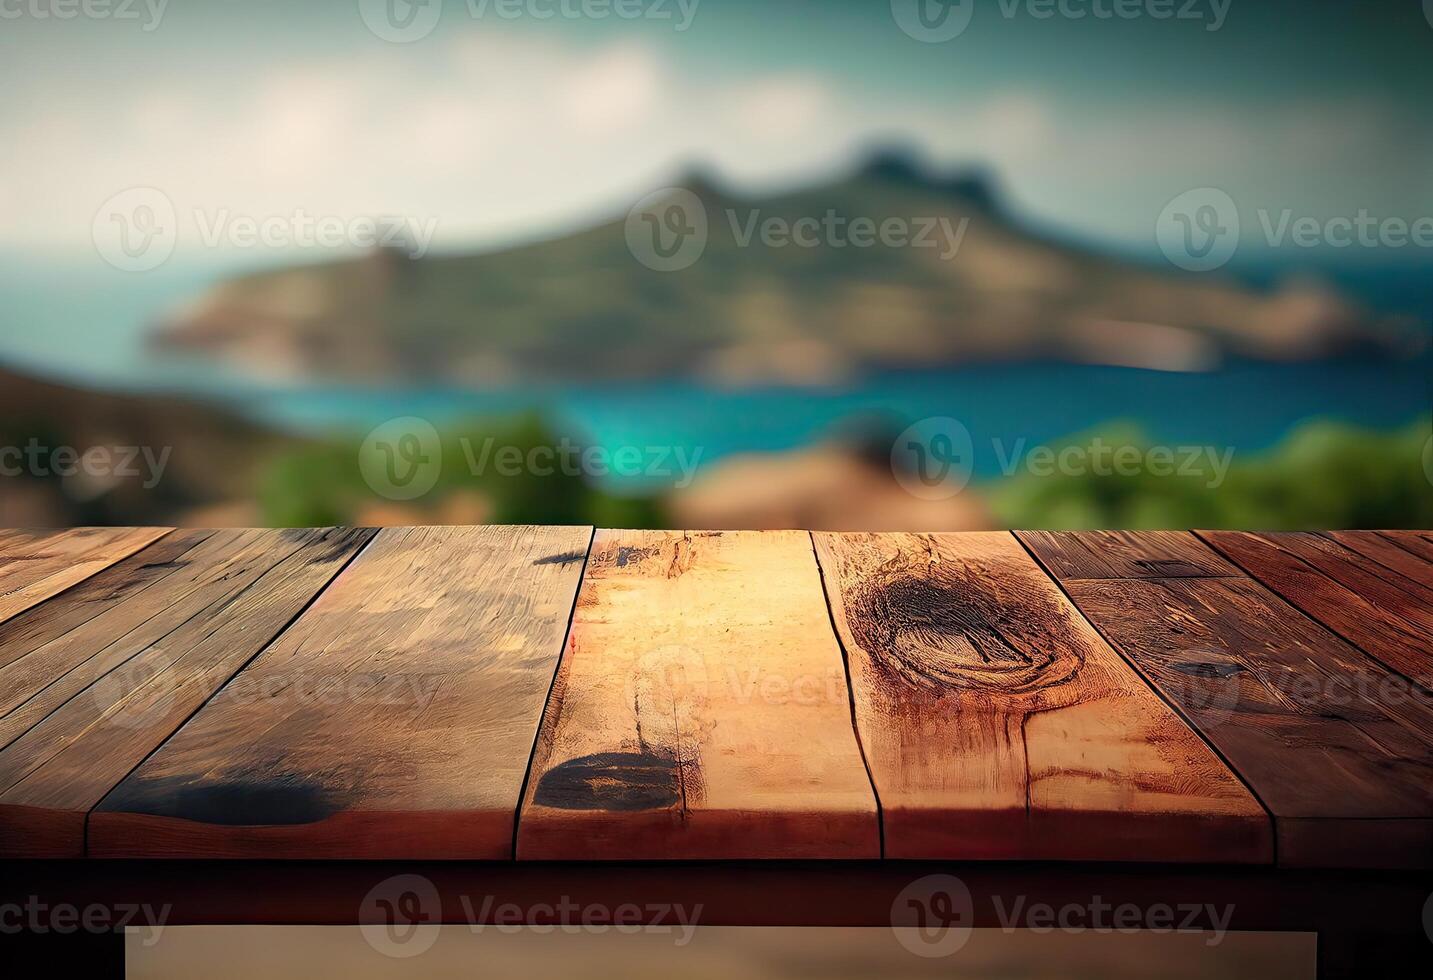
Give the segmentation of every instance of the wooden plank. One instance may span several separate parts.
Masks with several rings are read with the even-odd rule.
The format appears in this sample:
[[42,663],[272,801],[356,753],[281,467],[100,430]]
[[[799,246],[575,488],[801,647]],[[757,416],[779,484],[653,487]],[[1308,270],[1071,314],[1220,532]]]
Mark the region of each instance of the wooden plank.
[[1398,546],[1427,561],[1433,562],[1433,531],[1421,530],[1385,530],[1378,533]]
[[[77,588],[0,626],[0,660],[8,661],[0,671],[0,746],[7,746],[102,677],[125,669],[137,677],[145,660],[130,662],[210,607],[231,599],[299,545],[279,532],[228,530],[179,532]],[[22,754],[0,755],[0,790],[19,775],[8,767]]]
[[[1433,624],[1433,589],[1429,589],[1419,581],[1397,572],[1326,534],[1307,532],[1277,534],[1276,539],[1280,547],[1341,585],[1380,606],[1394,610],[1411,609],[1412,613]],[[1420,560],[1404,552],[1405,556],[1415,561]],[[1397,552],[1402,550],[1390,545],[1390,550]]]
[[[54,639],[82,626],[167,574],[182,555],[215,533],[208,530],[185,530],[174,532],[70,589],[53,601],[44,603],[0,625],[0,719],[10,710],[21,687],[14,679],[17,675],[6,670]],[[62,675],[68,666],[57,665],[47,674],[46,683]]]
[[1271,862],[1272,834],[1268,815],[1227,767],[1090,627],[1011,535],[1001,534],[816,534],[815,540],[839,636],[849,659],[857,724],[882,807],[887,858]]
[[[1062,583],[1079,608],[1204,735],[1232,765],[1274,815],[1280,865],[1295,867],[1428,867],[1433,861],[1433,706],[1427,694],[1306,617],[1257,582],[1243,577],[1210,579],[1111,580],[1063,578]],[[1083,553],[1078,533],[1047,537],[1044,544]]]
[[505,859],[512,854],[514,816],[543,706],[558,661],[591,534],[591,528],[482,527],[385,529],[302,617],[102,803],[90,819],[90,853],[95,856],[165,856],[303,858]]
[[[62,649],[68,640],[97,651],[13,710],[6,721],[22,716],[27,727],[0,752],[0,856],[75,857],[83,855],[85,816],[91,808],[304,608],[372,535],[368,530],[323,529],[315,530],[218,532],[183,556],[176,571],[69,634],[55,638]],[[99,632],[91,623],[113,626],[114,632],[90,641],[71,637]],[[43,647],[16,662],[22,664],[43,652]],[[51,655],[69,657],[76,655],[63,649]]]
[[1332,531],[1324,534],[1350,550],[1358,553],[1398,575],[1398,584],[1427,600],[1433,600],[1433,561],[1426,560],[1400,547],[1388,538],[1374,531]]
[[802,532],[603,531],[597,533],[561,667],[544,716],[519,822],[518,859],[621,860],[783,858],[874,858],[880,856],[877,808],[853,729],[840,651],[833,635],[809,536]]
[[1392,669],[1416,681],[1426,689],[1433,688],[1433,607],[1383,578],[1358,567],[1354,561],[1329,553],[1336,546],[1316,535],[1207,531],[1198,531],[1201,537],[1282,598]]
[[80,582],[164,536],[170,529],[153,527],[128,528],[82,528],[60,531],[13,529],[0,534],[0,623]]
[[1072,539],[1055,532],[1021,531],[1020,538],[1041,562],[1061,577],[1088,579],[1101,578],[1148,578],[1225,576],[1242,574],[1239,569],[1185,532],[1165,531],[1134,532],[1126,531],[1088,531]]

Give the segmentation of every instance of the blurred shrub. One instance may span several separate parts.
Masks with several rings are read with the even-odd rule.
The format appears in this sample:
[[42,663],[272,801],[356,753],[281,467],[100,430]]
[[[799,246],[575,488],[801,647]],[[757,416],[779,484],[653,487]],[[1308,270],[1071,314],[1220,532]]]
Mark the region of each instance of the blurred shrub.
[[445,509],[457,497],[474,502],[481,512],[457,511],[459,522],[565,524],[595,524],[613,527],[648,527],[661,525],[661,512],[654,498],[618,496],[601,490],[574,472],[537,473],[523,466],[515,472],[500,472],[490,464],[477,473],[468,456],[479,454],[484,443],[518,449],[525,457],[533,448],[558,446],[563,438],[537,415],[528,414],[515,417],[473,421],[441,433],[442,469],[434,488],[420,498],[395,504],[374,491],[364,479],[359,467],[359,438],[338,439],[297,447],[274,458],[261,480],[259,496],[262,518],[270,526],[316,526],[367,522],[379,514],[398,523],[444,523]]
[[[1286,530],[1321,528],[1425,528],[1433,526],[1433,479],[1425,470],[1424,453],[1430,435],[1426,420],[1388,434],[1325,421],[1314,421],[1297,428],[1278,448],[1244,460],[1236,456],[1222,485],[1209,488],[1207,473],[1200,477],[1156,476],[1146,472],[1131,476],[1086,474],[1043,476],[1023,474],[983,487],[993,512],[1004,526],[1047,529],[1121,528],[1128,529],[1188,528]],[[1096,435],[1112,444],[1150,446],[1133,428],[1115,426],[1067,440],[1067,444],[1088,445]]]

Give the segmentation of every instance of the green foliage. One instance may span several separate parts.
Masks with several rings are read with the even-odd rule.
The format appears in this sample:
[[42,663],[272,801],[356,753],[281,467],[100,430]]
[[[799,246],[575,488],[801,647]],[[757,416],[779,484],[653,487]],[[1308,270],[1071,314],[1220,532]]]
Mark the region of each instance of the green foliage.
[[[1426,421],[1387,434],[1329,422],[1310,422],[1273,450],[1244,459],[1236,454],[1224,480],[1214,487],[1214,470],[1206,462],[1195,475],[1156,475],[1142,467],[1137,475],[1020,475],[978,487],[1000,525],[1030,528],[1244,528],[1270,530],[1316,528],[1433,527],[1433,486],[1425,472],[1424,453],[1430,434]],[[500,470],[490,456],[485,467],[473,465],[485,446],[515,448],[525,459],[532,448],[559,446],[564,438],[537,415],[527,415],[460,425],[442,435],[442,473],[433,489],[419,500],[406,503],[415,523],[435,519],[451,494],[476,494],[490,505],[484,519],[494,523],[587,523],[609,527],[660,527],[669,523],[657,496],[612,495],[573,472],[537,473],[528,467]],[[358,437],[304,445],[273,460],[262,479],[260,497],[264,520],[272,526],[312,526],[352,523],[373,506],[392,505],[366,484],[358,467]],[[1068,439],[1064,445],[1089,447],[1097,437],[1108,446],[1136,446],[1144,453],[1152,446],[1133,425],[1115,425]]]
[[[565,445],[580,447],[576,439],[565,438],[536,415],[474,421],[441,433],[442,461],[440,476],[431,491],[416,500],[398,504],[410,509],[415,521],[434,518],[445,501],[455,494],[475,495],[490,505],[484,519],[490,523],[597,524],[612,527],[650,527],[662,524],[660,508],[654,498],[617,496],[593,486],[582,475],[552,462],[548,455],[540,455],[540,472],[526,465],[499,466],[493,454],[500,450],[527,459],[532,450]],[[268,465],[260,484],[259,498],[263,519],[271,526],[317,526],[353,523],[370,507],[392,505],[366,483],[359,466],[359,437],[303,445],[279,456]]]
[[[1059,529],[1115,528],[1132,529],[1185,528],[1193,527],[1275,530],[1326,528],[1419,528],[1433,526],[1433,484],[1423,462],[1430,431],[1426,420],[1388,434],[1325,421],[1315,421],[1298,428],[1277,448],[1246,460],[1236,454],[1225,481],[1213,488],[1210,467],[1196,476],[1157,476],[1144,471],[1132,476],[1094,474],[1039,476],[1026,473],[996,483],[986,488],[992,511],[1004,526]],[[1088,446],[1096,435],[1107,443],[1148,448],[1149,443],[1128,427],[1114,427],[1069,440],[1067,444]]]

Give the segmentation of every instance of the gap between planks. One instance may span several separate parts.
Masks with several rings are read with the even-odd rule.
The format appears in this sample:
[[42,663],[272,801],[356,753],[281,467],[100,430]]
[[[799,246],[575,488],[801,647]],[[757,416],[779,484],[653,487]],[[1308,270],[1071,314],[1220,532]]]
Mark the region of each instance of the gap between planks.
[[574,590],[566,627],[553,671],[533,735],[527,763],[514,807],[513,827],[510,854],[510,860],[516,861],[519,829],[522,816],[523,802],[525,800],[542,729],[542,720],[546,715],[567,651],[567,646],[570,641],[578,603],[598,528],[594,525],[590,530],[587,547],[583,555],[583,566]]
[[866,748],[857,721],[855,696],[851,674],[850,655],[837,627],[826,570],[820,559],[813,532],[808,529],[807,533],[826,605],[829,625],[836,643],[841,653],[846,687],[851,725],[872,792],[876,808],[878,838],[881,860],[886,858],[885,819],[885,809],[878,790]]
[[[1177,702],[1166,696],[1147,674],[1135,658],[1127,654],[1123,646],[1098,623],[1086,615],[1059,577],[1048,567],[1037,552],[1016,531],[1009,532],[1041,570],[1055,585],[1071,606],[1130,667],[1155,696],[1165,703],[1186,726],[1205,743],[1226,768],[1245,788],[1268,816],[1271,828],[1277,824],[1272,809],[1250,782]],[[1278,833],[1271,834],[1272,866],[1279,867]],[[1247,576],[1212,575],[1201,578],[1238,579]]]
[[[352,552],[337,571],[295,613],[292,617],[248,658],[241,664],[198,705],[175,726],[172,732],[152,748],[121,777],[113,785],[84,815],[83,845],[85,857],[90,855],[90,821],[95,811],[103,805],[105,799],[168,743],[171,738],[205,707],[246,668],[282,637],[359,557],[363,555],[378,537],[378,529],[370,529],[371,533],[366,541]],[[237,595],[241,595],[257,585],[257,579]]]

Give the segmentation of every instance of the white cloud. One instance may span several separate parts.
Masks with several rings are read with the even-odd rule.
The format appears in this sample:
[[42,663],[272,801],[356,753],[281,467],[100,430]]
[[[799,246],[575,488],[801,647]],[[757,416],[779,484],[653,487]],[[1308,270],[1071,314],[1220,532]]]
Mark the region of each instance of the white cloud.
[[672,53],[637,39],[593,46],[540,35],[495,36],[477,32],[444,43],[385,49],[383,56],[275,61],[199,79],[161,70],[128,76],[102,93],[58,82],[45,100],[12,100],[0,107],[0,145],[6,146],[0,246],[86,248],[94,209],[116,191],[133,186],[159,186],[183,214],[198,208],[261,217],[295,211],[329,215],[399,214],[437,219],[439,247],[496,242],[573,223],[637,197],[683,164],[704,163],[747,187],[787,182],[840,169],[865,143],[896,138],[923,148],[939,163],[987,161],[1028,211],[1095,233],[1142,241],[1163,203],[1180,190],[1210,184],[1239,188],[1278,207],[1422,207],[1433,213],[1426,177],[1432,146],[1392,113],[1362,103],[1290,105],[1273,112],[1196,102],[1110,114],[1037,91],[1002,91],[972,99],[953,86],[948,97],[898,103],[821,71],[778,71],[719,80],[685,69]]

